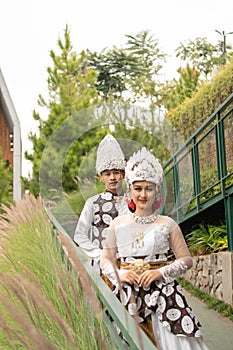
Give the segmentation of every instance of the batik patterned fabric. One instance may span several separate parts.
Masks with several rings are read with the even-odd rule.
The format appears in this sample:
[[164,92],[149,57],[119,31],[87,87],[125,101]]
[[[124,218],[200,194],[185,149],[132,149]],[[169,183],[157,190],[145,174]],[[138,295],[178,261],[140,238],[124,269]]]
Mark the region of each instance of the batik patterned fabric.
[[124,283],[123,283],[121,292],[118,292],[117,296],[128,311],[132,316],[137,317],[139,323],[143,323],[153,311],[158,315],[158,319],[162,322],[163,327],[170,331],[177,336],[198,337],[202,336],[202,334],[199,327],[201,326],[199,322],[196,318],[187,302],[185,297],[183,294],[181,286],[175,280],[171,283],[167,284],[162,283],[162,281],[157,281],[152,283],[148,289],[140,288]]
[[87,199],[80,216],[76,226],[74,236],[74,240],[83,250],[88,256],[98,264],[102,253],[102,248],[104,241],[106,237],[106,230],[108,226],[117,215],[121,215],[127,213],[128,209],[124,196],[115,197],[114,194],[106,190],[105,192],[95,195]]
[[117,198],[115,201],[113,194],[110,192],[106,191],[106,192],[100,194],[97,198],[93,203],[94,209],[94,221],[92,222],[93,230],[93,243],[100,248],[103,248],[103,245],[106,238],[107,229],[114,218],[118,216],[119,206]]

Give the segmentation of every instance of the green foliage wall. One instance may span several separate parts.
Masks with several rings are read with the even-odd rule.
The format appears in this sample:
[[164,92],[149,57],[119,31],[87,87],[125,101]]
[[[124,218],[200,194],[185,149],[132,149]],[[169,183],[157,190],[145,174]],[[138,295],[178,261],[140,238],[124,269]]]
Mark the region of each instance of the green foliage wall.
[[180,105],[175,109],[169,112],[169,117],[171,122],[176,128],[179,133],[186,139],[187,139],[195,132],[197,128],[201,126],[204,121],[211,116],[211,115],[224,101],[233,91],[233,60],[221,69],[220,68],[210,82],[205,83],[201,86],[197,92],[195,92],[191,98],[187,99]]

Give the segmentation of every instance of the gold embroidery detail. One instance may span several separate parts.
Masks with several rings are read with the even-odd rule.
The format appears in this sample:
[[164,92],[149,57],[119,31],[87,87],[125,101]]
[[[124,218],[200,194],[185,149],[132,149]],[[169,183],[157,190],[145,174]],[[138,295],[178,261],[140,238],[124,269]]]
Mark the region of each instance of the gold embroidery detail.
[[132,233],[131,235],[132,239],[132,243],[131,247],[134,248],[140,248],[144,247],[144,232],[140,232],[142,233]]
[[136,273],[141,273],[147,270],[156,269],[157,269],[163,266],[165,266],[169,263],[166,261],[160,261],[148,262],[138,258],[133,262],[126,262],[118,261],[118,268],[123,269],[132,270],[138,272]]

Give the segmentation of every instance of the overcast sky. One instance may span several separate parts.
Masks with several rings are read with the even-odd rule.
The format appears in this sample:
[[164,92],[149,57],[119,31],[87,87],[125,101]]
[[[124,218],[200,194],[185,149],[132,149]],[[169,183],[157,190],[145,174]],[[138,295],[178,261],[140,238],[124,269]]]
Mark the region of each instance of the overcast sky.
[[[27,138],[30,131],[35,131],[37,126],[32,117],[33,109],[39,111],[37,103],[38,95],[47,96],[47,75],[46,68],[51,65],[49,53],[51,49],[56,51],[58,38],[63,36],[64,29],[67,23],[70,29],[71,39],[75,51],[79,52],[83,49],[98,50],[115,45],[119,47],[125,43],[125,34],[135,35],[141,30],[149,30],[159,42],[160,49],[171,56],[166,68],[168,76],[175,72],[176,64],[174,51],[182,42],[199,37],[205,37],[213,44],[218,42],[222,38],[215,30],[227,33],[233,31],[233,22],[232,18],[233,0],[197,0],[193,1],[185,0],[145,0],[141,1],[129,0],[120,0],[116,1],[106,0],[68,0],[64,1],[58,0],[0,0],[0,66],[20,122],[23,146],[23,152],[31,149],[31,145]],[[30,167],[27,162],[23,158],[23,175],[27,176]],[[228,34],[226,38],[227,42],[233,44],[233,35]]]

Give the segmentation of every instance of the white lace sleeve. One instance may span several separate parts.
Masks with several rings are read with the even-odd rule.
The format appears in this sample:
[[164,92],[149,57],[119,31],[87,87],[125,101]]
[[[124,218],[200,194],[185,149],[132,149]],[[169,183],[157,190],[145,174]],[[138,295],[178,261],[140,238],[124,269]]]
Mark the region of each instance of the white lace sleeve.
[[100,261],[100,267],[102,271],[102,274],[106,276],[115,287],[114,293],[117,293],[119,289],[120,277],[125,271],[123,271],[117,268],[116,260],[116,256],[117,250],[115,233],[114,226],[114,219],[107,230],[106,241],[105,245],[103,249]]
[[175,279],[186,273],[185,272],[192,267],[192,258],[184,238],[180,228],[173,220],[172,222],[171,229],[169,235],[170,248],[173,252],[175,256],[175,261],[168,265],[164,266],[159,269],[166,283],[172,282]]
[[107,263],[103,266],[102,271],[102,272],[116,288],[115,287],[115,292],[117,292],[119,288],[117,274],[116,268],[115,270],[113,266],[111,263]]
[[179,277],[183,274],[188,270],[188,266],[183,259],[178,259],[180,260],[176,260],[172,263],[166,266],[159,268],[159,270],[161,273],[166,283],[170,283],[171,282],[175,279]]

